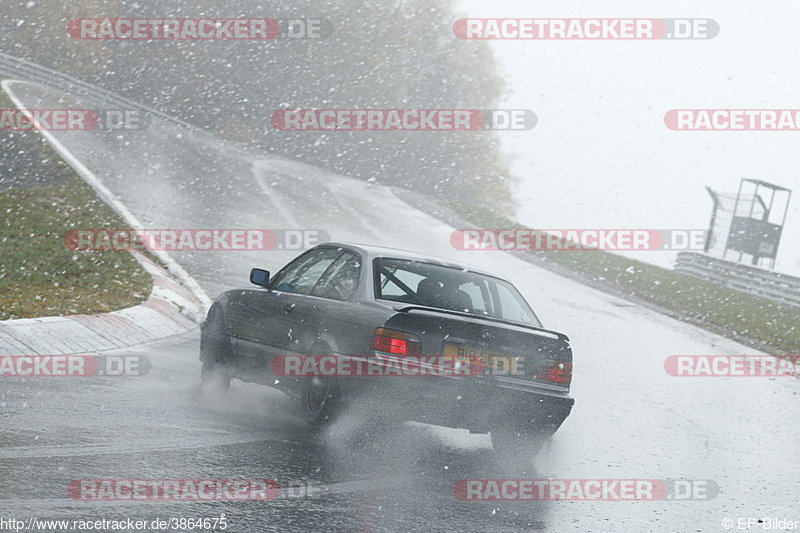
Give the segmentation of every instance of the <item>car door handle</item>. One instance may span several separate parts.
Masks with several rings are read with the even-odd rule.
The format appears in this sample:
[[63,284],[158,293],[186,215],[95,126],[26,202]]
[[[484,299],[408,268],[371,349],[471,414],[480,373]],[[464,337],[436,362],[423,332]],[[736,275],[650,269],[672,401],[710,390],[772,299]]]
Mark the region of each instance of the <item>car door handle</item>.
[[295,310],[296,304],[290,304],[285,306],[284,311],[286,314],[290,313]]

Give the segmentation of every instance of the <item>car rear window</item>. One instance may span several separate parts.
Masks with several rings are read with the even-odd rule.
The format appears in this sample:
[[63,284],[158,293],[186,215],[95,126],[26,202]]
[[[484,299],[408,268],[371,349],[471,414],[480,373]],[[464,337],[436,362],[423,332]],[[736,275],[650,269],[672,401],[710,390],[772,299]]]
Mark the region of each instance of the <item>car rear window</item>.
[[537,326],[542,326],[535,314],[514,286],[504,280],[462,269],[425,262],[391,258],[379,258],[374,261],[376,298],[386,300],[462,312]]

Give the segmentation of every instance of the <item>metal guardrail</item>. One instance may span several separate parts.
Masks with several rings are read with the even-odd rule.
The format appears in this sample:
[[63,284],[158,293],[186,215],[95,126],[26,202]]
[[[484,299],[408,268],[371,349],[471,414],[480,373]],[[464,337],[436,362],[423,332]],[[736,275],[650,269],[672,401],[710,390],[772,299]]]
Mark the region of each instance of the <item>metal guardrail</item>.
[[800,307],[800,278],[788,275],[724,260],[695,252],[679,252],[674,270],[679,272],[696,276],[735,290],[795,307]]
[[18,77],[23,81],[28,81],[62,90],[72,94],[98,100],[126,109],[138,109],[173,123],[201,131],[201,129],[188,123],[170,116],[158,110],[151,108],[115,94],[107,90],[88,83],[68,75],[4,53],[0,52],[0,72],[13,77]]

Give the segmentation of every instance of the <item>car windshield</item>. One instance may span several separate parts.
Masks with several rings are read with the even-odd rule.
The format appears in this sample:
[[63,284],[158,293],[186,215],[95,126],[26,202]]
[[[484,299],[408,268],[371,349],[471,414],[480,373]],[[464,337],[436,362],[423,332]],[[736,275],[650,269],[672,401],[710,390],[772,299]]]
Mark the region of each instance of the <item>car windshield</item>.
[[467,270],[425,262],[391,258],[379,258],[374,261],[376,292],[376,298],[380,299],[467,313],[485,317],[501,319],[540,327],[541,324],[533,311],[513,285],[500,279]]

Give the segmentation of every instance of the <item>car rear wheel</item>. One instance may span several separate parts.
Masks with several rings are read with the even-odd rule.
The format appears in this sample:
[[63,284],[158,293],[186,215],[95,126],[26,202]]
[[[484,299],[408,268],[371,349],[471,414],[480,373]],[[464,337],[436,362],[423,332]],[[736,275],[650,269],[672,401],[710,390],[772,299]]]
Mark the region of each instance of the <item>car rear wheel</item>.
[[225,335],[223,318],[219,310],[213,309],[201,330],[200,360],[202,360],[201,379],[204,385],[221,388],[226,388],[230,387],[231,375],[229,363],[232,354],[230,339]]
[[302,403],[302,411],[304,420],[311,425],[321,425],[329,423],[334,420],[336,414],[338,409],[338,397],[334,381],[330,379],[326,379],[317,377],[307,378],[303,388]]
[[229,367],[224,364],[206,361],[204,361],[201,370],[201,382],[205,385],[210,387],[226,389],[230,387],[231,379]]
[[546,434],[534,431],[509,428],[498,428],[490,432],[491,440],[495,451],[501,458],[508,459],[523,459],[535,457],[539,452],[548,438]]

